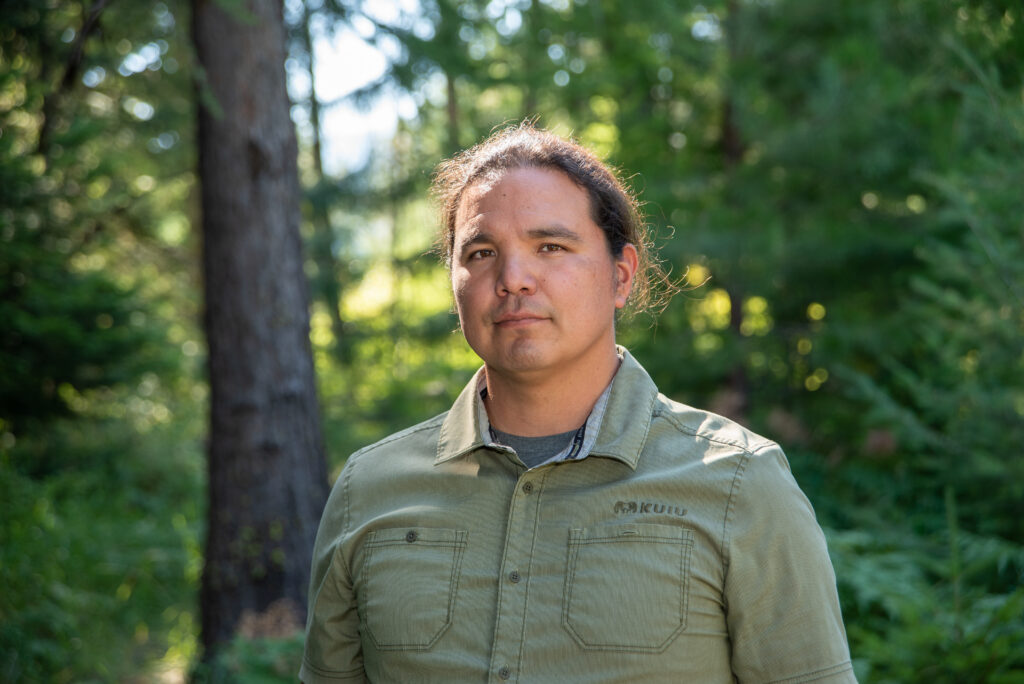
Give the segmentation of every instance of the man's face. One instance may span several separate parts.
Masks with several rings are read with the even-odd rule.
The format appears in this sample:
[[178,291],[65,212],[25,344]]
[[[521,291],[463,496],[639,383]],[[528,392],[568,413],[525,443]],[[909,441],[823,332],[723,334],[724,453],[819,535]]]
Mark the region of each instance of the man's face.
[[614,349],[614,312],[625,305],[637,266],[636,248],[628,244],[620,257],[612,257],[603,231],[592,221],[587,193],[564,174],[555,170],[527,167],[507,171],[495,179],[478,182],[465,190],[456,215],[451,271],[455,300],[462,329],[469,344],[492,371],[512,374],[594,372]]

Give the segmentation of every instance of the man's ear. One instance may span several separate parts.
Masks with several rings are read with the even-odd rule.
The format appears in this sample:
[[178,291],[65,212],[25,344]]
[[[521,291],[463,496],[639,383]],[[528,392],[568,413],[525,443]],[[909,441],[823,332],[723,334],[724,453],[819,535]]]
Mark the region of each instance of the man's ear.
[[634,279],[637,273],[639,260],[636,248],[632,243],[627,243],[622,249],[621,254],[614,259],[616,291],[615,304],[616,308],[624,308],[632,289]]

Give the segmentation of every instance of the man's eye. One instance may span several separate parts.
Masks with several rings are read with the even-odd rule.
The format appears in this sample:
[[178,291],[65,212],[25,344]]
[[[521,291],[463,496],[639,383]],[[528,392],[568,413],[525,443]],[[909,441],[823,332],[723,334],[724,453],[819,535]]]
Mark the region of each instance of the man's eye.
[[542,245],[541,250],[543,252],[553,252],[564,251],[564,248],[560,245],[550,243]]
[[469,256],[469,260],[477,260],[493,256],[495,252],[491,249],[481,249],[472,252]]

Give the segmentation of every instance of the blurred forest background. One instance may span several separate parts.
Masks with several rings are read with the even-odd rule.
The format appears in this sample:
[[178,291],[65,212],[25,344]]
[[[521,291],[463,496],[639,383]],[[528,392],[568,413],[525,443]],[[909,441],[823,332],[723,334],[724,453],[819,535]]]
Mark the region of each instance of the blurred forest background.
[[[284,3],[292,119],[296,127],[311,338],[331,481],[348,452],[447,408],[478,362],[456,331],[444,270],[429,253],[436,223],[427,188],[434,164],[500,125],[537,114],[540,125],[574,135],[630,174],[667,265],[696,287],[675,297],[661,316],[626,320],[619,335],[669,396],[735,417],[783,444],[828,536],[856,671],[862,682],[1024,682],[1024,10],[1016,0],[638,0],[289,0]],[[199,593],[206,525],[207,345],[204,337],[196,123],[204,79],[191,38],[189,2],[3,0],[0,17],[0,680],[11,682],[182,681],[200,658]],[[323,117],[341,102],[317,98],[312,45],[340,30],[355,32],[387,59],[381,76],[343,101],[370,110],[383,99],[407,103],[394,136],[376,143],[366,163],[349,168],[325,156]],[[297,623],[244,621],[235,640],[219,655],[222,671],[248,682],[294,681],[302,650]],[[241,0],[221,1],[239,22],[253,21]]]

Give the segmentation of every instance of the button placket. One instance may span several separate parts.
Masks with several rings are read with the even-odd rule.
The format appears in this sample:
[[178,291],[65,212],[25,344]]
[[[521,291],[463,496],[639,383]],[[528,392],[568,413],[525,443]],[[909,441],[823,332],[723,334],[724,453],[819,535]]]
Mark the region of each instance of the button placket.
[[515,671],[522,653],[527,591],[523,578],[524,572],[528,572],[534,546],[539,502],[540,483],[532,480],[520,480],[516,485],[510,502],[504,550],[500,572],[504,581],[499,581],[498,596],[498,616],[492,647],[491,673],[492,681],[503,681],[517,678]]

